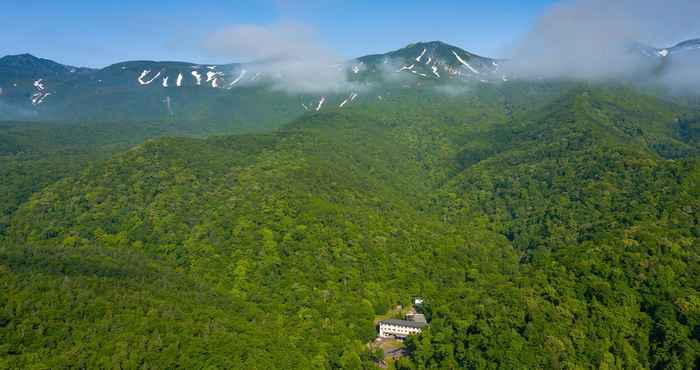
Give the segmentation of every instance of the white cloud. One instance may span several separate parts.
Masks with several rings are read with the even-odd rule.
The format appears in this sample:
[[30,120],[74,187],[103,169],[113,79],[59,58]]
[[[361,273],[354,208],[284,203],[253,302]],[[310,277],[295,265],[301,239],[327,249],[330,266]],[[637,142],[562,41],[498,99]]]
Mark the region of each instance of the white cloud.
[[318,93],[346,91],[354,87],[348,80],[347,67],[344,60],[320,42],[314,30],[310,27],[296,23],[284,23],[271,25],[235,25],[224,28],[210,36],[207,42],[208,49],[219,55],[240,60],[255,60],[254,64],[246,67],[252,73],[261,73],[267,76],[273,76],[273,88],[289,92]]
[[640,68],[646,68],[648,61],[629,49],[633,42],[642,42],[657,46],[664,46],[690,38],[700,37],[700,23],[696,20],[700,12],[700,0],[574,0],[563,2],[553,7],[539,19],[535,26],[518,44],[510,58],[510,73],[522,77],[568,77],[590,79],[598,79],[632,74]]

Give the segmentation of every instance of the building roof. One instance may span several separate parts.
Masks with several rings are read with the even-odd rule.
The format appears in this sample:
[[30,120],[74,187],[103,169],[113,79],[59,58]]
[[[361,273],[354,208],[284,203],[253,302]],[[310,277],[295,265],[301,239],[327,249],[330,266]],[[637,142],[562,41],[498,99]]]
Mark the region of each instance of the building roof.
[[417,328],[419,329],[427,326],[428,324],[424,322],[420,322],[404,320],[396,319],[386,319],[388,320],[384,320],[380,321],[380,326],[381,324],[392,325],[401,326],[413,328]]
[[410,314],[406,316],[406,319],[410,321],[427,323],[427,321],[424,315],[425,314],[421,314],[415,313],[417,314]]

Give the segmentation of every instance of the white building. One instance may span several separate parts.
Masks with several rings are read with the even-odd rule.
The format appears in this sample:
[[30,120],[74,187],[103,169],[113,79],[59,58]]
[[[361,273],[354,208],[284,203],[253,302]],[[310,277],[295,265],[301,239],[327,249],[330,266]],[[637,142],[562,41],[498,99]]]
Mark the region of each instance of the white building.
[[410,335],[420,333],[424,327],[428,325],[426,322],[392,319],[384,320],[379,322],[379,336],[383,338],[405,338]]

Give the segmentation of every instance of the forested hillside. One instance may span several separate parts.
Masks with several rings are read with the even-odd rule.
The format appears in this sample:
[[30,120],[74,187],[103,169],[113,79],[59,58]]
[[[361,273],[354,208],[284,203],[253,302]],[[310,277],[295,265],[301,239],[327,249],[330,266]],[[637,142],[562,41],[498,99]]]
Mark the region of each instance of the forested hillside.
[[569,95],[538,117],[509,131],[509,148],[470,167],[451,180],[446,202],[450,207],[445,214],[457,224],[481,225],[506,237],[518,255],[518,271],[499,286],[483,289],[473,288],[485,277],[477,271],[465,271],[465,282],[440,293],[432,303],[433,331],[411,344],[413,365],[432,367],[576,368],[590,364],[604,368],[691,368],[699,366],[698,281],[700,167],[697,142],[686,142],[677,134],[673,108],[652,99],[626,94],[609,95],[604,91],[581,90]]
[[33,193],[66,176],[77,174],[88,164],[106,159],[115,154],[152,138],[168,136],[204,137],[214,135],[265,131],[285,124],[284,120],[278,119],[259,126],[242,124],[236,120],[226,121],[151,121],[147,122],[135,121],[128,121],[117,123],[93,122],[87,121],[78,123],[68,122],[0,122],[0,203],[0,235],[4,234],[11,214]]
[[[378,355],[364,345],[376,336],[373,318],[416,295],[424,298],[430,329],[407,341],[409,355],[391,366],[403,369],[442,368],[696,368],[700,366],[700,138],[698,111],[621,87],[542,82],[504,84],[471,91],[394,91],[381,102],[305,116],[275,131],[200,138],[156,138],[127,150],[104,151],[104,160],[92,161],[41,183],[37,192],[8,214],[0,253],[0,366],[11,368],[112,367],[136,368],[209,367],[232,368],[373,368]],[[4,139],[3,150],[16,153],[17,139]]]

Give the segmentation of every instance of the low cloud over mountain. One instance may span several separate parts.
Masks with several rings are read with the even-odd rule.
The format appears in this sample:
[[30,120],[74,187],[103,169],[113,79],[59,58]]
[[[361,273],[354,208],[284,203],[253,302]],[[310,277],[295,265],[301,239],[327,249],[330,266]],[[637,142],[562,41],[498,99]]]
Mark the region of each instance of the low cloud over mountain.
[[322,44],[312,28],[298,23],[283,23],[270,25],[235,25],[224,28],[211,35],[207,41],[208,49],[219,55],[234,58],[256,58],[256,63],[251,72],[277,77],[274,82],[275,89],[291,92],[313,93],[334,92],[348,89],[349,83],[344,59]]
[[[687,0],[658,1],[654,0],[576,0],[562,3],[553,7],[538,20],[533,28],[513,49],[509,66],[511,73],[520,77],[539,78],[571,77],[585,79],[601,79],[630,75],[649,65],[650,59],[642,57],[634,47],[636,42],[665,47],[681,40],[700,36],[700,27],[696,19],[700,11],[700,2]],[[688,69],[680,75],[666,81],[700,80],[700,71]],[[661,59],[667,55],[658,55]]]

